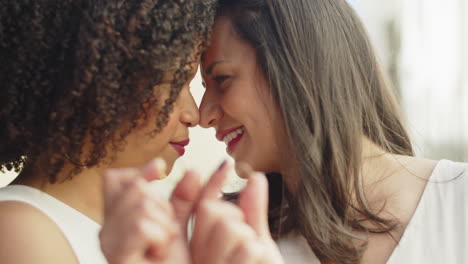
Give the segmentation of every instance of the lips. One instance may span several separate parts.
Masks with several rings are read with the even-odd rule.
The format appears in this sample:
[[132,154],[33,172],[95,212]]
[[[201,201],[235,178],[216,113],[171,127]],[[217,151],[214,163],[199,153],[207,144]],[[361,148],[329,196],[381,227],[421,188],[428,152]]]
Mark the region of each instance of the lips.
[[242,131],[242,132],[238,134],[232,139],[227,143],[227,151],[229,154],[233,154],[235,150],[235,149],[239,143],[242,138],[244,134],[244,131]]
[[229,154],[233,154],[233,151],[234,153],[236,147],[241,140],[243,136],[245,131],[245,127],[241,126],[229,129],[223,130],[217,133],[217,136],[218,140],[223,141],[226,143],[227,147],[227,151]]
[[188,139],[185,140],[177,142],[170,142],[171,145],[181,157],[182,156],[185,154],[185,146],[187,146],[189,144],[190,140]]
[[229,134],[239,129],[243,128],[243,126],[239,126],[237,127],[231,128],[229,129],[221,130],[216,133],[216,138],[220,141],[224,141],[224,138]]

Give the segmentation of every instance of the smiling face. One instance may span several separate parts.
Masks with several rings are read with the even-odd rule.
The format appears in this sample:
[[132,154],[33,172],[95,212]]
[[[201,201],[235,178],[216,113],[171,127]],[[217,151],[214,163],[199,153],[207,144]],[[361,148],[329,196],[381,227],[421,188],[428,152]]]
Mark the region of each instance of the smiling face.
[[202,75],[206,90],[200,106],[200,125],[205,128],[212,127],[216,129],[217,139],[226,143],[228,153],[238,162],[245,162],[252,166],[255,170],[267,172],[280,172],[281,163],[279,143],[276,136],[279,129],[283,128],[280,117],[270,94],[268,84],[257,62],[255,51],[253,47],[238,37],[234,31],[230,20],[225,17],[219,17],[215,22],[210,45],[202,57]]
[[[156,126],[155,122],[158,112],[157,105],[154,110],[147,110],[151,113],[148,119],[147,124],[137,128],[126,138],[126,144],[124,149],[120,152],[116,154],[116,158],[111,167],[119,168],[120,167],[142,167],[148,162],[157,157],[164,159],[167,164],[167,175],[170,171],[175,161],[185,153],[185,147],[189,142],[189,133],[188,128],[197,125],[199,121],[199,112],[190,90],[189,85],[195,74],[199,64],[192,64],[193,70],[189,79],[183,86],[174,105],[167,124],[161,131],[153,136],[150,135]],[[172,77],[168,75],[164,77],[163,83],[155,87],[161,93],[158,97],[160,102],[163,102],[169,95],[170,84]]]

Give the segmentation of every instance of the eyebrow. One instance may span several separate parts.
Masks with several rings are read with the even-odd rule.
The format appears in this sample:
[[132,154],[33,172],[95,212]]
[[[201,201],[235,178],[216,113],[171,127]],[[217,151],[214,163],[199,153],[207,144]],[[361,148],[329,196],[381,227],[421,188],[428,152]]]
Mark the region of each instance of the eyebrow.
[[205,70],[205,74],[208,75],[212,75],[212,72],[215,66],[222,63],[227,63],[231,61],[226,61],[222,60],[220,61],[216,61],[210,64],[209,67]]

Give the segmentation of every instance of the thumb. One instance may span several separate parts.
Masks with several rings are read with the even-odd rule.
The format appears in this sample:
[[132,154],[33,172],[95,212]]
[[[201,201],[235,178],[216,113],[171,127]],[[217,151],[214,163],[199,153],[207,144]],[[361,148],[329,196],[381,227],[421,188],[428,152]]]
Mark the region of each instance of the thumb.
[[156,158],[147,164],[145,166],[142,170],[142,176],[146,181],[151,182],[151,181],[163,179],[167,177],[166,173],[167,167],[166,161],[160,158]]
[[[173,192],[170,200],[175,212],[177,218],[180,224],[184,231],[186,231],[187,225],[194,206],[197,200],[198,196],[202,189],[199,175],[192,171],[187,171],[182,179],[176,186]],[[186,235],[186,232],[183,233]]]
[[259,173],[255,173],[250,175],[247,185],[241,193],[239,199],[239,206],[243,212],[247,223],[249,225],[254,229],[259,236],[264,238],[266,237],[271,238],[268,223],[268,183],[266,178],[263,174]]

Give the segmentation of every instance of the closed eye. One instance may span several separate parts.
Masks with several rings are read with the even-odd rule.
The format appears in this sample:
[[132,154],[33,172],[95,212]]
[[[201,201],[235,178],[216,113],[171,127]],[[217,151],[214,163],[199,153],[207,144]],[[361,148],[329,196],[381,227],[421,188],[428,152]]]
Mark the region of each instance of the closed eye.
[[222,84],[223,82],[229,78],[229,76],[225,75],[218,75],[211,78],[213,79],[211,80],[215,81],[215,82],[218,86]]

